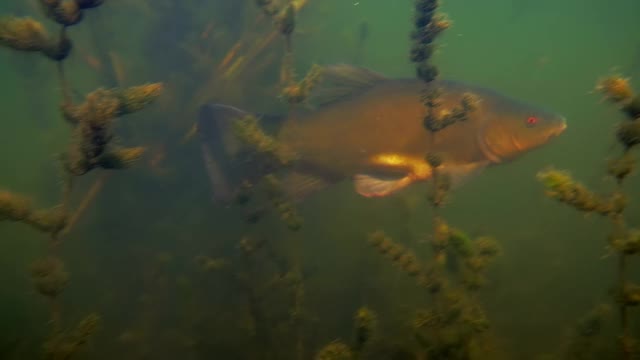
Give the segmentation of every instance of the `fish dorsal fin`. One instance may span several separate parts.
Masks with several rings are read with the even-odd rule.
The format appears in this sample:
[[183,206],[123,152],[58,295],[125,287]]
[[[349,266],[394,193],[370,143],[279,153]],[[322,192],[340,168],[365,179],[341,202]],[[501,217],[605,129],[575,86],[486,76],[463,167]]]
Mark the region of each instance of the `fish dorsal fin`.
[[325,67],[323,70],[321,82],[315,87],[311,94],[310,100],[311,104],[319,107],[343,100],[355,95],[363,93],[381,82],[388,80],[388,78],[381,74],[365,68],[344,64],[338,64]]

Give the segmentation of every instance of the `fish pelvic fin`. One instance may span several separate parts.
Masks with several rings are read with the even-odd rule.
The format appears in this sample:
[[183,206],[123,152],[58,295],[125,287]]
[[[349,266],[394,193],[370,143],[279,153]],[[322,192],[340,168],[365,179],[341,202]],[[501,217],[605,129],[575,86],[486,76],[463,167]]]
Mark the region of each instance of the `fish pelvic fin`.
[[244,119],[248,116],[254,116],[271,124],[265,124],[271,126],[275,122],[280,123],[284,117],[253,114],[244,110],[224,104],[209,103],[201,107],[196,127],[201,143],[202,155],[206,172],[210,181],[214,202],[230,203],[234,198],[241,184],[246,181],[253,182],[262,175],[259,164],[244,158],[247,148],[236,135],[236,122]]
[[[430,171],[419,167],[420,172],[410,173],[399,179],[384,179],[369,175],[359,174],[354,176],[354,181],[356,192],[365,197],[383,197],[391,195],[407,187],[415,182],[432,179],[433,173]],[[477,162],[466,164],[444,164],[437,169],[442,175],[447,177],[452,187],[456,188],[462,185],[469,179],[480,173],[488,164],[487,162]]]
[[416,181],[429,179],[432,174],[431,167],[422,159],[396,153],[382,153],[370,157],[370,165],[381,170],[394,170],[395,173],[406,174],[404,177],[398,178],[386,179],[370,175],[359,174],[354,176],[354,181],[356,192],[365,197],[382,197],[390,195],[406,187]]
[[315,106],[320,107],[344,100],[367,91],[376,85],[389,79],[381,74],[365,68],[344,64],[325,66],[323,69],[321,82],[312,90],[310,98],[310,103]]
[[414,178],[411,176],[406,176],[402,178],[390,180],[382,179],[372,176],[361,174],[354,175],[355,188],[357,193],[365,197],[384,197],[393,194],[414,182]]

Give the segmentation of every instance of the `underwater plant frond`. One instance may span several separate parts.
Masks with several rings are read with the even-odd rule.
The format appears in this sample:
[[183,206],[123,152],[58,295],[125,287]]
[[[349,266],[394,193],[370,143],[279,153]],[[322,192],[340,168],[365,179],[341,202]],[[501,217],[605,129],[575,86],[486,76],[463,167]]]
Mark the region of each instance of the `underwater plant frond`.
[[31,200],[24,196],[6,191],[0,191],[0,221],[13,221],[25,223],[40,231],[52,234],[56,234],[63,230],[67,223],[67,215],[61,207],[55,207],[43,210],[33,208],[31,204]]
[[614,197],[610,199],[603,199],[589,190],[583,185],[575,181],[567,172],[550,169],[548,170],[540,171],[537,176],[538,178],[547,189],[547,196],[570,205],[579,210],[586,212],[594,212],[603,215],[613,215],[618,214],[624,209],[625,203],[624,198]]
[[37,291],[44,296],[51,298],[58,296],[65,288],[69,280],[69,275],[64,267],[64,263],[58,258],[50,257],[35,261],[31,265],[31,276]]
[[278,142],[272,137],[266,134],[261,128],[259,124],[259,120],[253,116],[248,116],[234,123],[234,127],[235,133],[239,140],[252,148],[259,154],[265,155],[269,158],[276,161],[280,165],[284,166],[288,165],[297,159],[297,155],[288,148]]
[[90,339],[97,330],[101,322],[101,318],[98,314],[92,313],[87,316],[78,323],[74,329],[67,331],[53,334],[44,344],[45,356],[47,360],[67,360],[73,357],[86,346]]
[[350,348],[345,344],[339,340],[335,340],[325,346],[315,355],[314,360],[353,360],[353,354]]
[[49,36],[44,27],[41,23],[29,17],[20,18],[16,17],[5,17],[0,20],[0,44],[13,49],[23,51],[43,51],[48,45],[50,40]]
[[397,266],[411,276],[414,277],[418,275],[423,271],[422,267],[414,253],[403,246],[395,242],[382,231],[375,231],[369,235],[368,239],[370,244],[380,253],[393,262]]

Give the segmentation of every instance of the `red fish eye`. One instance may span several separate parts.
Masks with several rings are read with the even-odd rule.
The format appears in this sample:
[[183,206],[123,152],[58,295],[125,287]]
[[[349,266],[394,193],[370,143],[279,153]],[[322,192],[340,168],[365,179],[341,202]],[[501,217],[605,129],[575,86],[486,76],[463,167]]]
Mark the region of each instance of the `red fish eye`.
[[531,116],[526,119],[527,126],[528,125],[534,125],[538,122],[538,118],[534,116]]

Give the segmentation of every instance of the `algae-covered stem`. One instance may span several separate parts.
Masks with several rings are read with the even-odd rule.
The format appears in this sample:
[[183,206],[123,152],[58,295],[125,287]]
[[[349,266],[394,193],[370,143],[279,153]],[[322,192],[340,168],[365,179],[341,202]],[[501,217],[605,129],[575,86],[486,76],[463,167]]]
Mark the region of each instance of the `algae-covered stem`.
[[[63,97],[63,103],[67,104],[72,102],[71,92],[68,83],[66,79],[64,68],[64,64],[63,60],[57,61],[58,77]],[[66,38],[67,34],[66,26],[63,26],[60,31],[60,39]]]
[[[428,125],[434,121],[435,109],[437,105],[437,99],[438,95],[435,90],[431,91],[427,90],[427,85],[436,79],[438,72],[437,68],[431,62],[434,46],[434,42],[436,38],[442,31],[448,27],[448,23],[442,22],[442,17],[436,14],[439,5],[438,0],[415,0],[415,14],[414,23],[415,27],[411,34],[413,42],[410,54],[410,60],[415,64],[416,70],[416,76],[425,83],[425,91],[422,99],[426,108],[426,116],[424,120],[425,128],[429,132],[431,137],[435,137],[437,130],[433,127]],[[438,198],[437,189],[440,177],[438,169],[441,162],[438,154],[425,154],[432,171],[432,182],[431,180],[432,195],[430,201],[432,208],[432,224],[434,231],[434,241],[438,237],[439,209],[441,202]],[[441,254],[435,253],[436,258]]]
[[627,198],[622,189],[623,182],[635,166],[635,162],[631,156],[630,150],[640,143],[640,97],[634,94],[627,80],[619,76],[611,76],[599,82],[597,89],[604,93],[607,99],[619,106],[621,110],[628,118],[619,125],[616,132],[617,140],[623,148],[623,152],[621,156],[609,162],[607,173],[616,180],[616,187],[613,192],[608,198],[596,195],[581,184],[572,179],[570,175],[565,172],[552,169],[539,172],[538,177],[546,188],[548,196],[586,213],[596,213],[608,217],[612,224],[612,230],[608,240],[610,248],[617,253],[617,292],[615,300],[619,309],[621,354],[624,360],[631,359],[637,353],[631,333],[629,314],[629,307],[640,305],[640,288],[629,281],[628,274],[628,256],[640,254],[640,231],[629,228],[624,218],[624,212],[627,207]]
[[[296,24],[296,13],[308,1],[289,1],[287,5],[282,8],[278,8],[273,0],[255,0],[264,14],[272,18],[278,31],[285,38],[285,47],[280,71],[281,95],[289,105],[289,109],[298,104],[306,101],[311,90],[318,82],[321,75],[320,67],[314,66],[300,82],[296,82],[292,37]],[[292,234],[293,247],[291,272],[295,277],[296,281],[292,288],[291,299],[290,319],[292,328],[295,334],[295,359],[305,359],[305,346],[303,332],[303,324],[305,293],[304,280],[302,274],[302,238],[298,233]],[[296,232],[301,227],[301,220],[292,204],[284,199],[280,182],[272,175],[267,175],[264,179],[270,191],[268,191],[270,200],[278,211],[290,230]],[[282,149],[276,142],[269,140],[255,124],[254,130],[247,132],[247,127],[240,134],[254,134],[250,137],[242,136],[247,144],[252,145],[259,143],[272,145],[277,163],[285,167],[289,162],[288,158],[297,155],[291,154],[283,157]],[[259,153],[267,154],[273,152],[268,149],[254,146]],[[255,135],[268,141],[256,141]]]
[[634,94],[627,80],[617,76],[612,76],[601,81],[597,88],[603,92],[607,98],[617,104],[628,118],[617,129],[617,139],[623,147],[623,152],[620,158],[612,160],[609,164],[608,169],[609,174],[617,180],[616,187],[610,200],[613,204],[616,200],[620,203],[618,211],[612,211],[609,217],[612,221],[613,229],[611,237],[614,238],[620,235],[624,238],[618,248],[613,244],[614,249],[618,251],[618,299],[621,330],[621,346],[623,359],[631,359],[635,353],[629,319],[629,307],[636,304],[632,299],[634,296],[631,284],[628,279],[628,256],[637,252],[637,240],[629,229],[623,217],[623,213],[626,208],[626,198],[622,188],[623,182],[636,164],[630,154],[629,150],[640,142],[639,132],[640,126],[640,97]]
[[[631,360],[633,353],[631,345],[630,328],[629,324],[628,307],[622,300],[619,307],[620,321],[622,332],[621,344],[623,355],[625,360]],[[618,296],[624,296],[624,293],[627,282],[626,278],[627,276],[627,270],[626,261],[627,256],[623,253],[619,253],[618,258],[618,279],[620,295]]]

